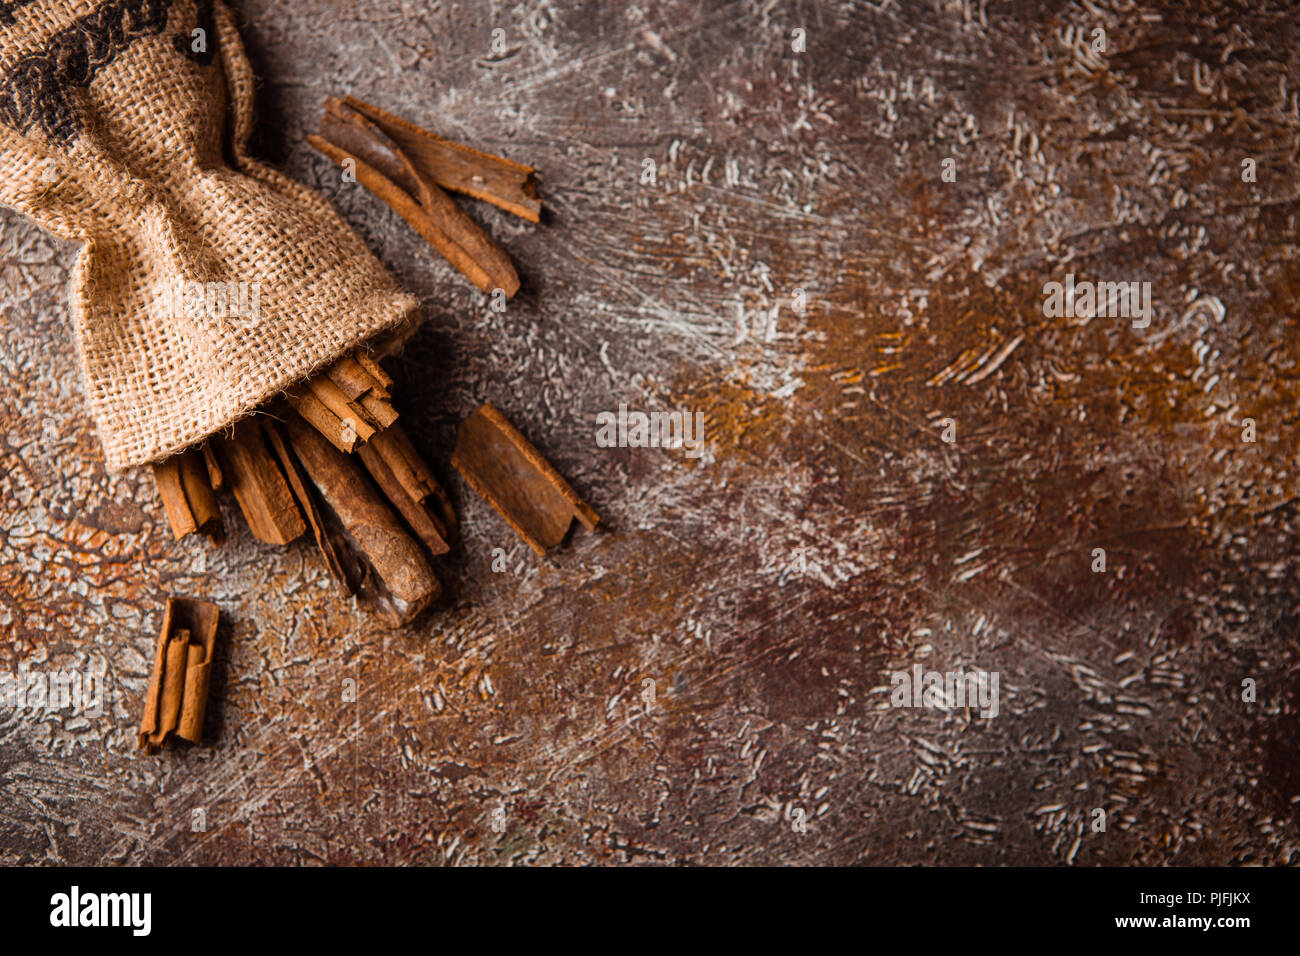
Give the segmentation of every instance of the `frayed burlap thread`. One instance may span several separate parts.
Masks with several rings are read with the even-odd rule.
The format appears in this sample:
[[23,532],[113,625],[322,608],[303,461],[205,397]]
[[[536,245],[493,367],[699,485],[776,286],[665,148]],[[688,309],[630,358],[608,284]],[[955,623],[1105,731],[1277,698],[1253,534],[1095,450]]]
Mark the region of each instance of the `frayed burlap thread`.
[[68,296],[87,401],[111,471],[165,458],[217,432],[335,359],[368,342],[399,340],[414,328],[417,306],[322,196],[248,156],[255,80],[228,7],[201,0],[0,0],[0,200],[60,238],[81,242]]

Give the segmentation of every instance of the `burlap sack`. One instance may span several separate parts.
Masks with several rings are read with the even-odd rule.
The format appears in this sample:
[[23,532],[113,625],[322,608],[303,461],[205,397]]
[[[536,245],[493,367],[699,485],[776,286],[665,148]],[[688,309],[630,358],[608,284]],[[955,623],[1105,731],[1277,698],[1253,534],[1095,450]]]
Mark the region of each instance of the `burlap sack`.
[[111,471],[159,459],[197,442],[372,336],[410,331],[416,306],[322,197],[247,156],[255,82],[229,10],[220,3],[183,0],[0,0],[0,200],[59,237],[83,242],[71,282],[70,303],[87,398]]

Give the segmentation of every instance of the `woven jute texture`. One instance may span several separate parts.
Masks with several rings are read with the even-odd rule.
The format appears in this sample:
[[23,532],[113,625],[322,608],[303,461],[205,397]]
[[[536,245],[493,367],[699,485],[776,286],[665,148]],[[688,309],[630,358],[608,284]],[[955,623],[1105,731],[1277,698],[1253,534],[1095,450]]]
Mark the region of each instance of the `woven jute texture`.
[[220,3],[188,0],[0,0],[0,200],[55,235],[82,243],[70,284],[70,309],[87,399],[110,471],[161,459],[207,437],[363,342],[400,340],[414,327],[417,306],[322,197],[247,155],[255,82],[230,11]]

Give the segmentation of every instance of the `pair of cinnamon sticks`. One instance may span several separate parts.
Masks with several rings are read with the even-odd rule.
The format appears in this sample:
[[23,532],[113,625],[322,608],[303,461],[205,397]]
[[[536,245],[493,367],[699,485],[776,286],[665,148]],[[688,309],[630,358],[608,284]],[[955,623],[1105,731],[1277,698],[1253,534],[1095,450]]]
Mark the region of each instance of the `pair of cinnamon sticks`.
[[490,293],[500,289],[507,298],[514,297],[521,284],[507,253],[448,196],[448,190],[481,199],[534,223],[539,222],[541,208],[533,169],[438,137],[380,108],[350,96],[343,99],[328,97],[318,135],[308,135],[308,143],[341,166],[355,172],[356,179],[388,204],[480,290]]

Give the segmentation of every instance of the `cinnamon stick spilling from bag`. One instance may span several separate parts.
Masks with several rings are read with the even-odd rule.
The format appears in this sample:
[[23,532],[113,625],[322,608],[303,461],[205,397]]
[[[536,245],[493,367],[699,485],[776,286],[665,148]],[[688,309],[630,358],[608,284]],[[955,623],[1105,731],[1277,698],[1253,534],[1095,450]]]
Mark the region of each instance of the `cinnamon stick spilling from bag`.
[[206,442],[201,449],[192,449],[152,466],[159,494],[164,504],[175,539],[179,540],[190,533],[201,533],[217,544],[222,538],[222,528],[220,511],[214,491],[223,481],[222,474],[215,464]]
[[301,417],[290,415],[284,426],[290,448],[321,498],[339,521],[344,539],[368,564],[374,575],[354,583],[359,589],[374,583],[378,600],[394,625],[407,624],[439,596],[441,587],[426,559],[379,492],[375,490],[353,458],[339,451]]
[[377,605],[395,626],[408,623],[437,597],[442,589],[426,557],[446,553],[456,536],[457,522],[450,500],[405,433],[389,400],[392,380],[373,358],[360,351],[337,362],[290,393],[287,401],[239,422],[225,435],[154,466],[160,495],[176,538],[202,531],[219,541],[220,517],[214,490],[227,487],[255,538],[272,545],[286,545],[310,531],[330,573],[349,594],[358,594]]
[[253,535],[268,544],[283,545],[295,540],[305,532],[306,524],[285,478],[275,458],[267,447],[262,431],[253,417],[235,424],[231,437],[217,439],[218,452],[224,471],[229,477],[231,489]]

